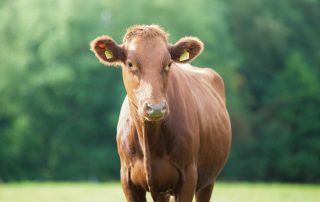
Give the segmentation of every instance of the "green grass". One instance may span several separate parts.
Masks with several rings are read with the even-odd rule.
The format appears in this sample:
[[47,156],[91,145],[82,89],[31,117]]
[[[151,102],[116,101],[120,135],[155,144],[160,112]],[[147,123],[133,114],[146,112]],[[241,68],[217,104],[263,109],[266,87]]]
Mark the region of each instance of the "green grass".
[[[0,184],[0,202],[120,202],[125,201],[119,183],[103,183],[99,184],[83,183],[10,183],[8,184]],[[234,183],[216,183],[212,201],[219,202],[315,202],[320,200],[320,185],[309,185],[287,184],[268,184]],[[148,201],[151,201],[150,196]]]

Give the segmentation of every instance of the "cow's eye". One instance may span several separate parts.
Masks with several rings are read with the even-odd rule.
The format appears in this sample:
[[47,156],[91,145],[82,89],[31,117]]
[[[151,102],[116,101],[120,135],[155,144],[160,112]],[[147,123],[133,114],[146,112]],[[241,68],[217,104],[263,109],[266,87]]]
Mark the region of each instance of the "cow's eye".
[[133,66],[132,62],[128,62],[128,68],[131,69],[133,68]]
[[171,62],[166,66],[165,66],[164,70],[165,72],[169,72],[169,71],[171,67],[172,62]]
[[136,69],[132,62],[130,60],[128,63],[127,61],[128,70],[131,71],[135,71]]
[[138,70],[137,66],[133,65],[134,64],[130,61],[128,61],[127,64],[128,69],[131,73],[136,74],[138,73],[139,69]]

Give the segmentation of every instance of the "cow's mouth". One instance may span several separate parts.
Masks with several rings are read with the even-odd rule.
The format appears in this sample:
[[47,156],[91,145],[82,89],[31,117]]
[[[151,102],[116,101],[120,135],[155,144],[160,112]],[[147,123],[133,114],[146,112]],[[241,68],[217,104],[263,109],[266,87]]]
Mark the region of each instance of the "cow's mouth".
[[154,122],[159,121],[165,118],[165,114],[160,114],[156,115],[152,115],[144,116],[144,120],[149,121],[150,121]]

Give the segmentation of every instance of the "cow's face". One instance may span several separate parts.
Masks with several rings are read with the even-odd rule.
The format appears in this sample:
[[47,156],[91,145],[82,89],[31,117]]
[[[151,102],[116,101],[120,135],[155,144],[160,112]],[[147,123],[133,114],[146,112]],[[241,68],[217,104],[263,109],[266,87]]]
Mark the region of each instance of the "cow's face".
[[160,30],[158,36],[156,30],[151,30],[153,34],[149,34],[145,29],[159,29],[159,27],[151,26],[144,26],[144,34],[129,33],[131,37],[126,37],[123,45],[117,45],[113,39],[107,36],[98,37],[91,44],[91,48],[102,63],[107,64],[122,64],[122,69],[123,81],[130,101],[137,111],[142,120],[151,121],[158,121],[164,119],[169,113],[169,107],[167,99],[167,92],[168,80],[171,68],[173,62],[184,63],[189,62],[197,56],[201,52],[203,44],[197,38],[191,37],[187,37],[183,38],[173,45],[168,44],[165,36],[160,34],[164,31]]
[[169,113],[169,109],[166,97],[168,78],[172,61],[165,41],[160,37],[145,38],[139,37],[132,39],[125,44],[126,52],[126,59],[122,69],[124,84],[129,98],[137,107],[140,116],[146,120],[151,121],[157,121],[163,119]]

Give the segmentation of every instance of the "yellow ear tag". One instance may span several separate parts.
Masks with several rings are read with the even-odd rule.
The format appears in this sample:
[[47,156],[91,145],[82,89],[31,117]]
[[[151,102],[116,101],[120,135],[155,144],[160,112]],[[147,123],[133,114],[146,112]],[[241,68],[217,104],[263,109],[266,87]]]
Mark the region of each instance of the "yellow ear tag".
[[105,52],[104,52],[107,59],[112,59],[113,57],[113,56],[112,52],[106,49]]
[[185,50],[184,51],[180,56],[179,60],[182,61],[188,60],[189,58],[189,52]]

